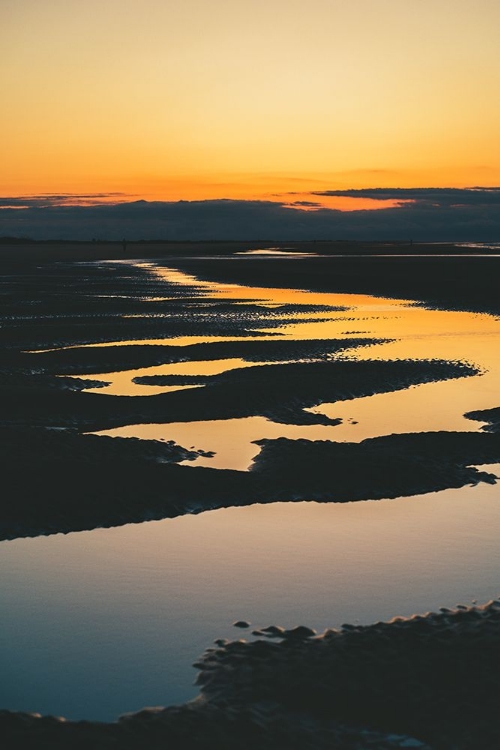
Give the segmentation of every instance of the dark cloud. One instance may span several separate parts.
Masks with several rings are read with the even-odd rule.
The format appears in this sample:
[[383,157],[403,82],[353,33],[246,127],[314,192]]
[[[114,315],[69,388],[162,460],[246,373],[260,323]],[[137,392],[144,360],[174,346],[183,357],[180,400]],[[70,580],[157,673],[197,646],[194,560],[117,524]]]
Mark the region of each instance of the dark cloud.
[[383,201],[391,200],[412,201],[417,208],[423,204],[437,207],[473,205],[500,205],[500,187],[475,187],[466,189],[454,188],[380,188],[320,191],[311,193],[317,196],[329,196],[359,198],[368,198]]
[[321,204],[317,202],[311,201],[302,200],[300,201],[293,201],[292,203],[288,204],[290,207],[296,207],[300,208],[301,207],[312,208],[321,207]]
[[20,197],[0,197],[0,209],[9,208],[23,209],[26,208],[42,208],[58,206],[77,205],[96,205],[100,204],[104,201],[123,201],[127,194],[114,192],[115,193],[63,194],[45,194]]
[[76,205],[76,196],[42,196],[25,199],[3,198],[0,204],[0,236],[32,237],[38,239],[108,239],[217,240],[281,240],[340,239],[377,240],[459,241],[500,242],[500,188],[448,189],[377,189],[359,191],[327,191],[316,195],[334,195],[357,198],[362,197],[401,201],[399,206],[377,210],[358,210],[346,212],[318,206],[312,201],[285,203],[265,201],[222,200],[163,202],[136,201],[132,202],[109,202],[111,194],[105,194],[106,202],[100,204],[95,193],[90,197],[96,204]]

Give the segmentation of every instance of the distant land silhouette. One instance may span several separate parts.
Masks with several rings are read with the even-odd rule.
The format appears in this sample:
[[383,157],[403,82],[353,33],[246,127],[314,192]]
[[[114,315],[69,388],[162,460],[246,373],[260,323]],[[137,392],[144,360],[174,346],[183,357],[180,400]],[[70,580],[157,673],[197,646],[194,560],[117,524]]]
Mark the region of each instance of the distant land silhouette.
[[[348,240],[393,240],[500,242],[500,187],[465,189],[436,188],[327,191],[310,194],[311,201],[295,201],[293,192],[288,203],[259,200],[236,200],[226,199],[170,202],[158,201],[109,202],[98,205],[77,205],[79,196],[60,196],[0,197],[0,235],[38,239],[91,240],[95,238],[124,241],[156,238],[164,240],[248,240],[271,237],[277,240],[329,240],[337,238]],[[354,198],[369,198],[381,202],[381,210],[362,210],[342,211],[323,207],[321,199],[327,196]],[[390,207],[382,208],[385,201],[391,201]]]

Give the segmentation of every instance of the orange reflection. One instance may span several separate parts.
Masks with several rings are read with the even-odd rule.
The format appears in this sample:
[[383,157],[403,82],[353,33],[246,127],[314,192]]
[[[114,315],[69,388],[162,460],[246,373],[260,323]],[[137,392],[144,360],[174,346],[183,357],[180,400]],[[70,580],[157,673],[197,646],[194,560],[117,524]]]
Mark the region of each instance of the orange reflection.
[[[141,263],[142,267],[172,283],[197,287],[202,299],[246,300],[268,307],[274,307],[279,318],[279,306],[285,304],[319,306],[316,312],[297,312],[293,324],[288,313],[283,327],[270,329],[269,337],[260,335],[259,340],[273,340],[277,334],[288,340],[322,340],[350,338],[388,339],[387,343],[344,350],[330,358],[361,360],[435,359],[468,362],[480,369],[480,375],[439,382],[430,382],[397,391],[332,403],[319,404],[310,410],[343,421],[335,426],[314,425],[304,426],[277,424],[262,417],[166,424],[132,425],[105,432],[109,434],[165,440],[172,439],[182,445],[217,452],[214,457],[200,457],[195,464],[220,468],[247,469],[260,448],[252,442],[264,438],[286,437],[293,439],[356,441],[387,434],[422,431],[479,431],[482,425],[467,419],[462,415],[469,411],[496,407],[500,388],[500,321],[490,315],[427,309],[408,301],[353,294],[315,293],[303,290],[253,287],[207,282],[174,269]],[[142,386],[131,382],[136,375],[169,374],[215,374],[263,363],[234,358],[167,365],[86,377],[111,381],[111,387],[95,391],[127,395],[145,395],[167,391],[162,386]],[[155,343],[184,345],[201,341],[207,342],[225,339],[195,336],[178,339],[159,339]],[[114,345],[138,344],[131,340]]]

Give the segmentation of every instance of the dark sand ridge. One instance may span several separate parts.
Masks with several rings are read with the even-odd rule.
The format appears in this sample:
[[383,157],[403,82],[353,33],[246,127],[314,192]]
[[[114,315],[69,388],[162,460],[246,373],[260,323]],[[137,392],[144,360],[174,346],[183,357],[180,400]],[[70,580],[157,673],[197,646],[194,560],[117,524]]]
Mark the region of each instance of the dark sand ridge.
[[[187,329],[213,334],[215,320],[224,334],[255,337],[259,326],[281,325],[301,312],[307,318],[312,306],[284,305],[270,310],[246,301],[243,305],[207,304],[194,283],[178,285],[153,276],[143,267],[113,263],[97,265],[49,264],[4,277],[2,288],[7,300],[3,322],[4,340],[11,343],[2,370],[1,419],[4,425],[101,429],[139,422],[173,422],[261,415],[286,424],[337,424],[335,420],[303,410],[318,404],[396,390],[413,384],[472,375],[475,369],[464,364],[434,361],[354,362],[334,359],[347,347],[366,346],[377,341],[363,338],[326,341],[259,341],[215,342],[182,347],[177,345],[75,348],[32,354],[19,350],[29,340],[41,347],[61,337],[61,319],[78,308],[78,315],[96,313],[97,326],[90,326],[86,316],[62,323],[68,343],[105,334],[116,340],[138,336],[144,319],[107,317],[132,296],[138,305],[166,295],[174,298],[170,318],[152,319],[165,336]],[[375,460],[366,445],[354,445],[347,457],[335,443],[331,451],[339,450],[342,464],[333,484],[329,463],[336,458],[324,444],[298,443],[292,457],[304,470],[310,460],[317,466],[315,477],[299,478],[297,465],[290,471],[301,491],[283,487],[282,469],[292,455],[289,441],[265,441],[262,458],[251,473],[177,466],[171,463],[196,457],[199,453],[177,446],[78,435],[73,432],[19,431],[4,430],[2,460],[5,483],[13,487],[13,494],[4,498],[2,512],[2,538],[119,524],[239,503],[318,497],[344,501],[351,491],[356,498],[393,496],[392,479],[404,495],[429,489],[440,489],[487,477],[466,466],[498,459],[495,435],[432,436],[432,462],[426,442],[420,456],[412,436],[398,438],[399,462],[387,463],[394,452],[394,442],[365,441],[368,446],[379,445]],[[217,358],[240,355],[250,361],[307,360],[253,367],[195,379],[203,388],[144,397],[122,397],[81,392],[82,382],[53,376],[58,372],[102,372],[140,364]],[[373,461],[391,472],[374,477],[370,487],[359,478],[359,461]],[[445,449],[445,440],[459,441],[460,449],[451,459]],[[426,462],[426,470],[414,468]]]
[[500,432],[500,407],[495,409],[481,410],[467,413],[465,416],[470,419],[489,423],[480,428],[489,432]]
[[276,338],[272,340],[220,341],[179,346],[175,342],[162,344],[132,344],[125,346],[73,347],[36,352],[37,353],[10,351],[4,360],[11,368],[43,374],[70,374],[74,372],[80,374],[97,374],[148,367],[157,365],[201,361],[212,361],[220,359],[239,358],[249,362],[281,362],[285,360],[325,360],[342,351],[356,347],[382,343],[382,339],[360,338],[353,339],[347,338],[339,339],[294,341]]
[[[500,263],[499,257],[479,257],[489,251],[452,244],[381,242],[377,243],[355,242],[296,242],[278,243],[271,241],[240,242],[172,243],[159,242],[129,243],[124,251],[121,243],[21,242],[0,242],[0,255],[3,273],[25,273],[29,267],[36,278],[37,264],[69,261],[96,261],[104,259],[159,259],[207,279],[260,286],[277,286],[325,291],[379,294],[385,296],[420,300],[442,307],[500,313],[498,282]],[[286,257],[232,256],[236,253],[279,244],[296,251],[314,253],[320,257]],[[213,255],[227,256],[217,261]],[[463,256],[450,258],[441,255]]]
[[383,343],[382,339],[354,338],[307,340],[284,340],[276,337],[271,340],[219,341],[178,346],[175,342],[162,344],[131,344],[127,346],[74,347],[44,351],[33,354],[23,352],[18,355],[12,355],[12,362],[21,367],[55,374],[75,372],[79,374],[97,374],[170,363],[181,363],[195,361],[211,361],[220,359],[239,358],[249,362],[280,362],[284,360],[324,360],[341,351],[355,347]]
[[484,481],[494,483],[494,475],[477,470],[474,465],[500,462],[500,433],[471,433],[438,432],[388,436],[355,443],[314,442],[285,440],[263,441],[264,448],[250,472],[181,466],[171,462],[195,457],[198,453],[170,444],[126,438],[110,438],[81,435],[73,431],[10,427],[0,430],[3,447],[0,464],[4,485],[13,489],[2,496],[0,518],[0,539],[73,531],[176,516],[210,509],[262,502],[312,500],[339,502],[420,494]]
[[[284,482],[282,471],[290,448],[289,441],[265,442],[265,461],[257,462],[252,473],[164,465],[197,457],[199,452],[153,441],[86,436],[63,430],[15,430],[4,428],[1,462],[5,485],[13,488],[2,501],[0,538],[107,526],[182,514],[189,511],[262,501],[321,498],[331,500],[394,496],[392,481],[399,494],[415,494],[421,491],[462,485],[484,477],[464,465],[498,460],[496,436],[476,434],[462,436],[458,453],[450,457],[442,452],[446,439],[436,435],[429,450],[424,447],[424,455],[415,454],[411,435],[409,456],[404,454],[405,437],[382,444],[380,451],[364,456],[363,446],[353,445],[347,455],[341,444],[331,444],[333,453],[326,449],[330,444],[299,442],[292,460],[302,466],[304,475],[299,482],[296,465],[284,470],[295,478],[296,487]],[[328,362],[284,366],[272,365],[237,371],[213,378],[215,384],[202,389],[147,397],[118,397],[64,390],[64,381],[36,386],[37,378],[17,376],[11,387],[2,390],[2,422],[18,425],[107,427],[136,421],[211,418],[264,414],[284,423],[336,423],[323,416],[303,411],[303,407],[325,399],[336,400],[374,392],[385,392],[430,379],[458,377],[475,371],[447,363]],[[375,463],[371,472],[358,473],[362,461]],[[336,446],[342,468],[332,472]],[[307,468],[314,463],[316,470],[313,474]],[[312,367],[312,380],[305,376]]]
[[232,255],[260,249],[282,249],[288,252],[316,254],[328,256],[346,254],[355,256],[368,254],[381,255],[393,254],[400,255],[484,254],[483,244],[475,245],[457,243],[435,242],[380,241],[326,240],[296,240],[280,241],[271,238],[248,241],[215,240],[199,241],[184,241],[180,242],[156,240],[144,241],[127,241],[124,249],[122,241],[104,241],[36,240],[0,237],[0,255],[2,262],[14,268],[27,262],[76,260],[88,262],[105,259],[112,260],[193,255],[197,256]]
[[274,627],[266,635],[281,636],[279,644],[232,642],[206,653],[199,665],[202,671],[198,679],[204,695],[210,699],[231,701],[231,693],[236,689],[241,704],[277,701],[289,710],[305,711],[317,716],[358,722],[379,730],[409,733],[437,748],[492,748],[500,745],[500,728],[496,720],[500,682],[500,601],[478,608],[459,608],[407,619],[397,618],[390,623],[379,623],[369,626],[345,625],[341,631],[331,630],[318,638],[311,638],[304,627],[282,633]]
[[5,274],[0,277],[0,292],[2,300],[0,342],[4,348],[40,349],[108,341],[139,340],[151,338],[166,339],[184,335],[258,337],[260,328],[277,328],[297,319],[306,320],[307,314],[330,313],[340,309],[335,307],[306,305],[281,305],[277,308],[267,308],[247,300],[237,305],[203,299],[205,292],[194,285],[170,283],[158,279],[146,269],[135,264],[45,264],[35,267],[28,266],[15,274]]
[[[500,313],[500,304],[498,292],[498,281],[500,270],[500,257],[413,257],[409,256],[339,257],[333,255],[314,257],[273,257],[245,256],[238,258],[227,257],[210,259],[186,257],[175,261],[172,265],[205,280],[254,286],[283,287],[324,292],[336,292],[374,294],[394,298],[419,300],[433,306],[450,309]],[[170,263],[165,259],[165,266]]]
[[80,391],[81,383],[72,379],[53,378],[20,373],[8,374],[3,377],[0,398],[1,412],[0,423],[52,426],[56,427],[77,426],[90,432],[139,422],[164,423],[225,419],[237,417],[262,416],[287,424],[337,424],[336,420],[304,410],[324,402],[338,401],[402,389],[414,384],[477,375],[477,370],[465,364],[434,361],[332,361],[261,365],[231,370],[221,374],[195,378],[205,387],[157,394],[146,398],[139,396],[118,396]]
[[29,714],[0,711],[0,728],[6,748],[86,748],[137,747],[204,750],[232,748],[282,750],[341,748],[355,750],[401,748],[434,748],[438,750],[473,750],[500,746],[500,729],[497,719],[500,682],[500,602],[494,601],[483,607],[465,607],[368,626],[345,625],[341,630],[329,630],[317,638],[307,627],[285,631],[275,626],[257,632],[274,640],[219,642],[217,649],[209,649],[197,665],[200,669],[201,698],[179,707],[145,710],[121,718],[117,723],[71,722]]
[[[208,335],[206,321],[196,319],[188,308],[184,313],[184,320],[179,316],[146,316],[125,318],[120,315],[115,318],[104,314],[85,319],[79,318],[66,321],[54,320],[49,322],[43,319],[36,323],[21,321],[1,331],[0,342],[3,347],[17,347],[23,349],[55,348],[99,342],[152,339],[167,339],[184,336],[218,336],[255,337],[259,335],[258,328],[281,328],[286,324],[287,318],[275,314],[259,320],[256,314],[229,318],[217,321],[215,310],[213,324]],[[299,322],[308,322],[306,317]],[[269,332],[259,334],[269,336]],[[314,318],[315,323],[320,319]]]
[[[231,355],[231,338],[279,338],[281,333],[267,330],[300,321],[307,322],[307,314],[314,314],[314,320],[329,320],[332,313],[343,309],[339,307],[283,304],[272,308],[246,301],[231,300],[231,302],[207,300],[203,297],[204,291],[159,280],[143,268],[133,267],[124,275],[125,265],[107,265],[104,270],[98,268],[99,273],[105,273],[108,295],[102,297],[94,294],[86,276],[68,286],[66,279],[67,271],[59,279],[59,268],[47,267],[41,277],[35,279],[37,290],[29,290],[21,300],[13,293],[11,278],[4,279],[4,297],[14,297],[3,308],[3,325],[0,335],[5,348],[4,362],[38,371],[42,362],[46,367],[50,363],[67,369],[80,368],[80,372],[112,371],[122,367],[137,367],[164,362],[185,361],[190,354],[193,359]],[[19,349],[43,349],[101,342],[142,341],[149,338],[161,339],[173,347],[168,349],[139,344],[129,350],[106,347],[45,352],[43,357],[30,356],[25,352],[19,357]],[[217,336],[230,339],[217,348],[178,347],[175,338],[180,336],[201,336],[210,340]],[[111,292],[125,292],[129,287],[145,285],[149,294],[135,300],[133,311],[124,295],[111,296]],[[157,295],[173,292],[178,296],[165,300]],[[261,352],[273,360],[272,346]],[[80,311],[75,315],[68,313],[75,305],[74,299]],[[257,343],[248,341],[249,348],[244,351],[254,351]],[[66,296],[60,294],[61,284],[69,290]],[[318,313],[328,314],[327,318],[316,317]],[[40,288],[47,298],[41,299]],[[297,355],[302,356],[303,350],[297,349]],[[280,352],[287,345],[282,341]]]

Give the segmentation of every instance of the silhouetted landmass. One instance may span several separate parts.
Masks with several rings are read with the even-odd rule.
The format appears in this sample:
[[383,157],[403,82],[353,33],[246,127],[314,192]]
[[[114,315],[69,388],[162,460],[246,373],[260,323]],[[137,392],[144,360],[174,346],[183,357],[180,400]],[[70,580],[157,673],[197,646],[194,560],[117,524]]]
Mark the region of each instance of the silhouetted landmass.
[[[174,240],[179,244],[191,239],[202,244],[208,237],[225,241],[238,240],[267,239],[270,245],[285,240],[328,240],[339,237],[352,240],[384,240],[388,238],[403,240],[409,245],[412,239],[426,242],[430,240],[448,241],[497,242],[500,234],[499,188],[476,186],[472,188],[383,188],[337,191],[319,191],[310,193],[307,200],[295,200],[292,192],[285,202],[274,200],[211,199],[190,201],[168,201],[124,200],[124,196],[113,196],[113,201],[89,205],[72,204],[58,196],[7,197],[1,200],[3,233],[11,235],[21,233],[42,239],[56,238],[77,240],[106,238],[121,242],[126,231],[129,240],[139,241],[143,237]],[[363,197],[383,201],[393,201],[392,205],[382,202],[380,211],[362,209],[354,202],[353,211],[340,211],[322,206],[322,197],[333,195],[348,198]]]

